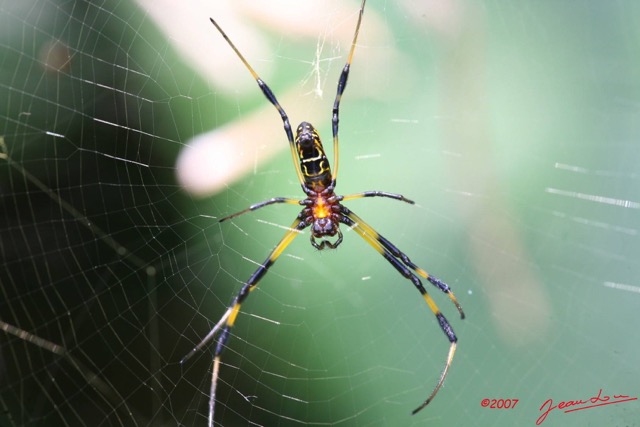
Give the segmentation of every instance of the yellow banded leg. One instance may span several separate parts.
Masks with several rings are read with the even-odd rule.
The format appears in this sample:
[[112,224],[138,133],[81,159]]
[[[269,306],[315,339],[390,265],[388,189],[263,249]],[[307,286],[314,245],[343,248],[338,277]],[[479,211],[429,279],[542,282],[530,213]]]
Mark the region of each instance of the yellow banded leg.
[[371,197],[384,197],[393,199],[405,202],[411,204],[415,204],[414,201],[406,198],[400,194],[390,193],[382,191],[366,191],[364,192],[342,196],[340,198],[341,201],[346,201],[360,198]]
[[426,279],[433,285],[449,296],[450,299],[456,307],[462,319],[464,319],[465,315],[463,310],[449,286],[444,282],[436,277],[429,274],[423,269],[419,267],[410,260],[408,256],[401,251],[387,239],[379,234],[369,225],[358,216],[343,206],[344,214],[350,217],[361,226],[364,232],[374,235],[379,244],[390,252],[394,257],[398,258],[408,267],[416,272],[420,276]]
[[432,392],[428,398],[418,407],[412,411],[412,415],[414,415],[428,405],[433,399],[443,384],[446,376],[450,367],[455,353],[456,347],[456,342],[452,342],[450,348],[446,363],[441,375],[440,379]]
[[221,318],[214,327],[197,346],[182,359],[180,363],[184,363],[207,344],[215,335],[220,330],[215,349],[212,372],[212,380],[210,389],[209,412],[209,426],[213,427],[215,408],[215,396],[221,358],[221,355],[225,347],[229,337],[230,331],[234,324],[240,311],[241,305],[251,291],[255,289],[259,281],[282,253],[299,233],[308,225],[300,219],[296,219],[280,241],[271,252],[267,258],[250,277],[243,286]]
[[220,359],[220,355],[214,357],[212,372],[212,379],[210,389],[209,411],[208,418],[208,427],[214,427],[214,414],[215,410],[216,394],[217,380],[219,373]]
[[262,80],[226,34],[214,19],[210,18],[210,20],[230,46],[251,74],[266,98],[276,109],[280,115],[283,122],[284,129],[286,133],[297,174],[300,184],[304,186],[304,179],[299,165],[297,159],[297,155],[291,127],[288,116],[267,84]]
[[[387,247],[387,243],[383,243],[382,238],[373,228],[348,209],[343,207],[343,215],[340,221],[349,226],[386,259],[402,276],[411,281],[421,294],[432,312],[435,316],[440,326],[450,343],[450,347],[443,371],[434,389],[425,401],[411,413],[414,414],[423,409],[435,396],[443,384],[452,362],[457,343],[457,338],[451,326],[445,317],[440,311],[435,302],[428,293],[417,276],[412,272],[408,266],[403,263],[404,260],[390,251]],[[401,253],[398,249],[396,252]]]
[[350,66],[352,62],[363,16],[366,0],[362,0],[361,6],[359,12],[358,19],[347,61],[339,78],[336,96],[332,112],[332,121],[333,143],[334,157],[331,187],[335,187],[339,164],[339,142],[338,138],[339,116],[339,108],[342,95],[346,86],[350,70]]
[[274,204],[284,203],[296,205],[300,205],[300,200],[296,199],[292,199],[283,197],[275,197],[255,204],[243,210],[227,216],[220,219],[219,222],[222,222],[239,216],[245,213],[251,212],[266,206]]

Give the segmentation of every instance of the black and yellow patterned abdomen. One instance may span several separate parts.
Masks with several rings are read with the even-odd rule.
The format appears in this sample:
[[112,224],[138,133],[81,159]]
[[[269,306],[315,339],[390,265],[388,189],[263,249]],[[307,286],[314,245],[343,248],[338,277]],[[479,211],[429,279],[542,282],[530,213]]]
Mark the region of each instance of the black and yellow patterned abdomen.
[[303,175],[306,186],[312,190],[318,193],[330,186],[332,177],[330,165],[325,153],[320,137],[316,129],[309,122],[302,122],[296,129],[295,143],[299,155],[301,171]]

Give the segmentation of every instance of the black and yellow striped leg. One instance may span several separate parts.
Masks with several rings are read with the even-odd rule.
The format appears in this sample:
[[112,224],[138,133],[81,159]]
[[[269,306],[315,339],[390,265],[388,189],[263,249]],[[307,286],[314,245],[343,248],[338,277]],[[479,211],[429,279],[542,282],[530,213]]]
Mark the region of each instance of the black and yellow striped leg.
[[273,204],[284,203],[297,205],[301,205],[301,200],[282,197],[275,197],[255,204],[243,210],[227,216],[218,221],[221,222],[234,218],[248,212],[254,211],[263,207]]
[[347,61],[339,78],[336,97],[334,103],[332,113],[332,121],[333,141],[334,157],[332,177],[331,188],[335,187],[339,163],[338,133],[339,121],[339,108],[342,95],[346,86],[354,53],[366,2],[366,0],[362,0],[355,31]]
[[259,76],[222,29],[215,21],[212,17],[210,20],[243,63],[255,80],[263,93],[268,100],[277,110],[281,117],[286,135],[290,145],[290,148],[296,170],[300,184],[304,186],[304,178],[298,161],[297,154],[292,131],[288,116],[277,100],[271,89],[268,86]]
[[220,330],[215,349],[212,373],[212,377],[209,400],[209,426],[213,427],[215,404],[216,400],[215,396],[221,355],[225,347],[229,337],[231,329],[234,325],[242,304],[245,300],[251,291],[255,289],[260,280],[277,259],[293,240],[308,224],[300,219],[296,219],[284,236],[271,252],[267,258],[250,277],[245,283],[224,314],[214,327],[200,343],[188,354],[182,359],[180,363],[184,363],[207,344],[215,335]]
[[346,201],[360,198],[371,197],[384,197],[393,199],[405,202],[411,204],[415,204],[414,201],[406,198],[400,194],[390,193],[382,191],[367,191],[363,192],[349,195],[340,196],[339,201]]
[[342,211],[341,222],[352,228],[357,233],[389,262],[402,276],[411,281],[423,297],[432,312],[435,316],[443,332],[446,336],[450,343],[450,349],[442,372],[438,382],[432,392],[424,402],[411,413],[414,414],[420,411],[431,402],[443,384],[453,359],[457,344],[457,338],[451,326],[425,288],[420,280],[411,270],[413,267],[405,264],[402,256],[397,255],[386,246],[391,245],[399,254],[403,254],[381,236],[370,226],[355,214],[343,206]]
[[447,284],[433,275],[431,275],[411,261],[408,256],[401,251],[387,239],[376,232],[373,228],[363,221],[360,217],[353,213],[348,209],[342,206],[343,213],[351,216],[354,221],[358,222],[366,232],[376,236],[379,243],[395,257],[401,259],[403,263],[444,293],[447,294],[457,309],[462,319],[464,319],[465,315],[463,310],[457,299]]

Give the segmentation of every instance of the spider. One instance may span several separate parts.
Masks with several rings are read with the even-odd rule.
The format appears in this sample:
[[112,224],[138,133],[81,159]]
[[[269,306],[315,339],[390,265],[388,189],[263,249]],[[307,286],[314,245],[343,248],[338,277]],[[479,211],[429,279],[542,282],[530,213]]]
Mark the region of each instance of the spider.
[[241,211],[222,218],[219,223],[272,204],[284,203],[302,206],[301,211],[283,237],[263,262],[244,284],[213,329],[182,359],[181,364],[206,345],[219,332],[214,353],[209,401],[208,424],[213,427],[217,384],[222,354],[243,303],[278,258],[300,232],[309,227],[311,244],[317,249],[336,249],[344,239],[339,227],[341,223],[351,228],[389,262],[403,277],[411,282],[419,292],[436,318],[440,327],[450,343],[447,359],[436,386],[426,400],[411,412],[415,414],[429,404],[443,384],[456,350],[457,338],[451,326],[421,282],[420,277],[424,278],[441,291],[448,295],[463,319],[465,315],[459,303],[446,283],[431,275],[411,261],[409,257],[348,208],[341,202],[366,197],[384,197],[411,204],[415,203],[402,195],[380,191],[369,191],[348,195],[335,195],[338,166],[338,131],[340,102],[346,86],[365,7],[366,0],[362,0],[356,26],[347,61],[340,75],[332,112],[333,150],[333,170],[326,156],[319,134],[312,124],[303,121],[298,125],[294,139],[288,116],[267,84],[263,81],[214,19],[209,19],[251,74],[267,99],[276,109],[281,117],[298,178],[306,198],[300,200],[282,197],[275,197],[253,205]]

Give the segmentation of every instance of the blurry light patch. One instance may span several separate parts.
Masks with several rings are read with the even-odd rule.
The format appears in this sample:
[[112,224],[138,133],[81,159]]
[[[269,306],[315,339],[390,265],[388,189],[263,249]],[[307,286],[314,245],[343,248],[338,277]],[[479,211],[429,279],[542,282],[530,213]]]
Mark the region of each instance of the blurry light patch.
[[38,60],[42,63],[45,70],[52,73],[66,71],[70,68],[71,58],[70,52],[67,45],[58,40],[50,40],[42,45],[38,54]]

